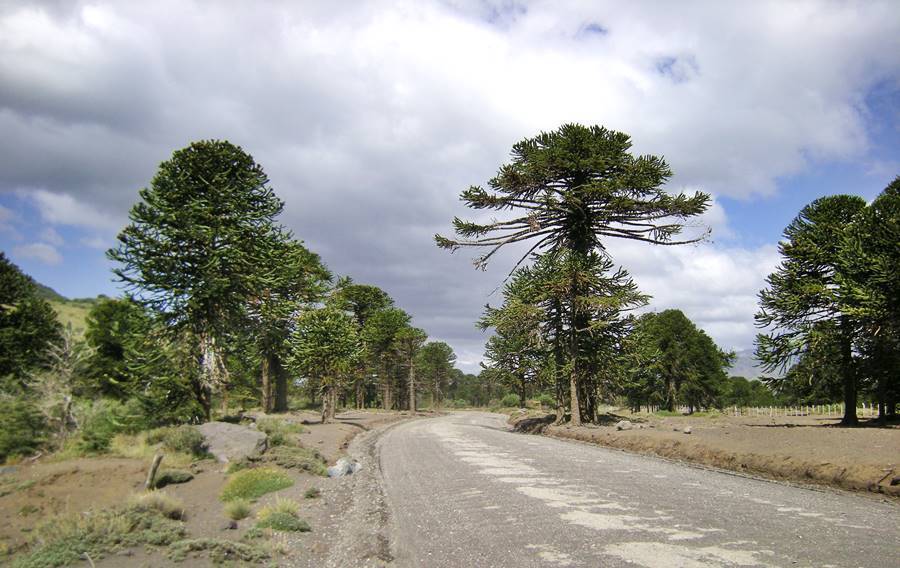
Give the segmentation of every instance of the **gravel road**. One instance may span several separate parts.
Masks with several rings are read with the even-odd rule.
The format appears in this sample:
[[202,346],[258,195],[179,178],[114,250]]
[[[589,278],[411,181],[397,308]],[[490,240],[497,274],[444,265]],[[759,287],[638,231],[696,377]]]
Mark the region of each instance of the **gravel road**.
[[707,470],[573,442],[509,432],[503,416],[481,413],[457,413],[446,416],[402,423],[384,432],[374,443],[374,452],[380,462],[393,565],[422,567],[633,566],[658,567],[744,566],[877,567],[900,566],[900,506],[852,494],[810,490]]

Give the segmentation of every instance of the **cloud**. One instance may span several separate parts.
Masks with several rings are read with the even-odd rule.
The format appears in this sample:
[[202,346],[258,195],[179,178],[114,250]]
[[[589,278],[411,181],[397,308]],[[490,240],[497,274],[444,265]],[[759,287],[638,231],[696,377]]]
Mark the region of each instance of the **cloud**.
[[51,227],[47,227],[42,231],[40,235],[40,239],[45,242],[55,246],[60,246],[64,243],[64,239],[62,237],[55,229]]
[[15,256],[31,259],[35,259],[43,263],[50,265],[57,265],[61,263],[63,259],[62,255],[58,251],[53,245],[46,243],[40,242],[14,247],[13,252]]
[[[193,139],[226,138],[245,147],[264,166],[286,207],[284,221],[337,272],[385,287],[433,335],[450,341],[464,360],[478,360],[483,339],[472,323],[513,262],[513,256],[498,258],[486,274],[472,270],[464,252],[452,257],[434,248],[430,235],[447,231],[453,215],[468,216],[456,197],[461,189],[490,179],[515,141],[570,121],[604,124],[633,134],[636,152],[664,154],[676,173],[670,188],[701,188],[716,195],[748,200],[780,191],[779,182],[823,160],[856,161],[868,156],[866,93],[872,86],[900,75],[900,24],[891,1],[860,4],[754,2],[740,7],[707,3],[655,4],[457,1],[360,2],[349,9],[325,2],[207,3],[169,0],[160,2],[9,3],[0,8],[0,188],[35,204],[44,223],[85,229],[87,238],[105,237],[124,225],[139,188],[147,186],[160,162]],[[724,211],[718,204],[706,215],[717,244],[674,253],[625,248],[619,259],[665,305],[686,305],[725,341],[747,341],[750,309],[732,306],[753,301],[749,283],[760,281],[741,264],[769,263],[765,250],[737,248]],[[718,284],[727,294],[721,299],[698,293]],[[734,281],[731,269],[746,274],[746,285]],[[679,283],[669,293],[661,274]],[[648,257],[672,266],[645,266]]]

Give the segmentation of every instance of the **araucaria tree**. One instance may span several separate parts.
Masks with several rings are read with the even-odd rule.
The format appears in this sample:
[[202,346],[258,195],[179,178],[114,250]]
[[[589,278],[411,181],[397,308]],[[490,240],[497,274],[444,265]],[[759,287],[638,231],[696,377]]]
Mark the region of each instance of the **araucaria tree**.
[[309,379],[317,380],[322,393],[322,422],[330,422],[334,419],[339,391],[345,387],[347,378],[355,368],[362,351],[357,329],[351,318],[339,310],[331,307],[304,312],[298,319],[289,339],[290,349],[289,364],[295,372]]
[[212,391],[227,381],[222,347],[229,333],[230,325],[244,316],[248,303],[273,285],[270,250],[288,237],[275,220],[284,205],[275,195],[262,168],[243,149],[226,141],[211,140],[192,143],[161,164],[149,187],[140,191],[141,200],[130,211],[130,223],[120,234],[118,247],[109,251],[108,256],[121,265],[113,271],[135,298],[163,316],[173,334],[189,333],[195,343],[199,382],[196,389],[198,400],[209,417]]
[[849,275],[840,262],[840,254],[845,238],[847,225],[867,207],[865,201],[858,196],[839,195],[821,198],[806,206],[784,231],[784,239],[778,247],[783,259],[781,264],[767,279],[768,287],[760,292],[760,308],[756,316],[757,326],[769,330],[757,336],[757,356],[768,370],[783,369],[809,350],[817,334],[826,328],[833,329],[840,347],[835,363],[843,379],[845,411],[841,424],[856,425],[857,381],[853,358],[853,346],[858,324],[852,314],[853,300],[845,283]]
[[[462,192],[461,199],[470,207],[477,210],[509,211],[507,218],[483,223],[454,219],[455,239],[435,235],[438,246],[452,251],[462,247],[476,247],[486,249],[474,262],[481,269],[498,250],[514,243],[527,243],[528,249],[516,265],[521,264],[530,254],[565,251],[572,255],[571,266],[578,266],[591,253],[605,250],[605,238],[618,238],[664,245],[682,244],[699,240],[702,236],[681,238],[683,221],[704,212],[709,204],[709,196],[703,192],[670,194],[662,188],[672,173],[665,160],[655,155],[633,156],[630,152],[631,140],[628,135],[598,126],[588,127],[576,124],[567,124],[554,131],[520,141],[513,146],[511,162],[501,166],[496,176],[489,181],[489,191],[475,185]],[[576,425],[581,423],[579,395],[592,370],[580,352],[588,343],[590,316],[584,299],[590,295],[585,291],[586,281],[579,270],[572,270],[564,295],[557,299],[565,313],[571,420]]]

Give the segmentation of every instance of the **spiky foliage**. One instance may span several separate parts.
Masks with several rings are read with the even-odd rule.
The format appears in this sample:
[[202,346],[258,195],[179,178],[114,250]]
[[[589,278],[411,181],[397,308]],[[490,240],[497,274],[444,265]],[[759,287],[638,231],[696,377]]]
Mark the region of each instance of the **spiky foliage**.
[[382,394],[382,404],[384,409],[389,409],[393,407],[394,399],[394,370],[397,364],[396,353],[392,348],[395,336],[410,323],[411,316],[401,309],[392,307],[376,311],[367,320],[360,334],[366,355],[371,362],[378,375]]
[[419,351],[427,338],[427,334],[423,330],[409,326],[400,329],[395,335],[393,339],[392,349],[407,368],[408,409],[414,412],[416,411],[416,398],[417,394],[416,377],[416,358]]
[[275,284],[271,250],[288,237],[274,221],[284,205],[275,195],[262,168],[243,149],[226,141],[211,140],[192,143],[161,164],[149,187],[140,191],[141,200],[130,211],[130,223],[120,234],[118,247],[109,251],[108,256],[120,265],[113,272],[137,299],[164,316],[173,333],[190,332],[197,342],[201,402],[208,416],[211,390],[227,382],[221,345],[225,340],[232,324],[243,315],[247,302]]
[[767,370],[784,369],[810,348],[812,335],[820,324],[834,321],[841,339],[841,372],[844,384],[845,414],[842,423],[846,425],[856,424],[857,381],[853,370],[852,349],[856,324],[850,310],[852,298],[846,285],[846,275],[840,261],[840,253],[848,224],[866,208],[865,200],[856,196],[839,195],[820,198],[806,206],[784,231],[784,239],[778,247],[784,261],[767,279],[768,287],[760,292],[760,308],[755,317],[758,327],[769,330],[757,336],[756,354]]
[[427,384],[431,399],[432,408],[440,407],[444,392],[447,387],[453,373],[455,362],[457,358],[451,346],[442,341],[432,341],[423,345],[418,354],[416,364],[423,381]]

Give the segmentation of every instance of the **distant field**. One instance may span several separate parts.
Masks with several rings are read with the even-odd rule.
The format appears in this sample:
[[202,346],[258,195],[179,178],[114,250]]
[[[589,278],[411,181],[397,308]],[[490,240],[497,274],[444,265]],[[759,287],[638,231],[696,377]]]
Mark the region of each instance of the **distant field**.
[[86,318],[95,300],[50,300],[49,302],[56,312],[60,322],[64,326],[71,325],[76,336],[82,336],[86,328]]

